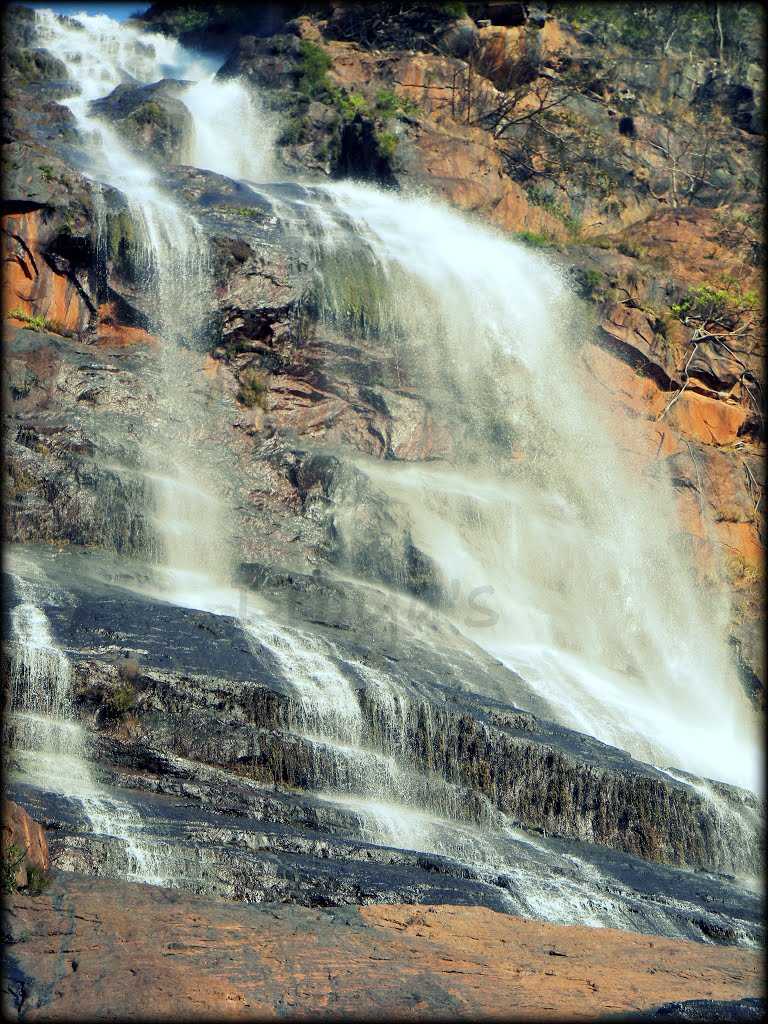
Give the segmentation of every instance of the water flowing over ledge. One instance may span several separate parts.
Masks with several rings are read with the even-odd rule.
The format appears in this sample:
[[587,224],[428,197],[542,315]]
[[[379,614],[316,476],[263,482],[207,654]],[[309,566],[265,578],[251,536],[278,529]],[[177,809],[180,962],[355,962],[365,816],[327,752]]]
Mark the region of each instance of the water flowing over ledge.
[[[701,588],[678,533],[668,477],[630,472],[601,411],[577,386],[583,329],[567,282],[547,260],[437,203],[356,184],[269,186],[276,129],[254,91],[168,39],[94,15],[67,21],[38,11],[39,43],[63,61],[80,90],[64,101],[75,118],[92,207],[96,277],[115,295],[116,264],[156,349],[146,361],[152,399],[141,413],[132,475],[143,538],[120,564],[30,552],[15,577],[12,743],[16,783],[30,800],[52,800],[62,825],[58,864],[64,867],[249,898],[322,886],[301,858],[332,856],[352,874],[333,899],[397,884],[367,877],[358,864],[400,856],[406,893],[426,884],[419,870],[467,880],[475,898],[530,917],[628,926],[754,943],[756,903],[734,879],[710,879],[722,916],[705,918],[682,868],[750,876],[760,859],[758,802],[735,786],[757,791],[760,769],[759,725],[741,689],[725,639],[727,607]],[[385,353],[394,396],[406,402],[417,382],[427,410],[449,415],[441,457],[372,459],[342,442],[310,441],[293,466],[342,466],[308,484],[326,500],[335,552],[320,579],[290,576],[296,599],[281,606],[279,587],[248,591],[237,578],[245,527],[235,508],[239,472],[228,399],[211,398],[204,378],[220,295],[221,229],[213,230],[216,187],[238,197],[237,216],[263,231],[261,264],[280,260],[307,275],[290,315],[338,345],[373,345]],[[116,91],[159,84],[185,111],[181,143],[171,165],[120,135],[103,104]],[[123,651],[141,653],[130,726],[98,718],[99,686],[117,694],[116,664]],[[327,606],[311,607],[313,587],[341,588],[374,585],[360,624],[331,622]],[[664,865],[648,884],[622,878],[619,898],[608,897],[624,855]],[[197,785],[216,811],[198,820],[175,801]],[[384,628],[402,600],[408,600],[409,629],[387,647]],[[654,884],[676,892],[671,910],[646,904]],[[296,879],[287,882],[274,854],[296,858]],[[373,521],[360,511],[363,492],[385,512]],[[216,823],[234,804],[247,822]],[[267,807],[269,786],[287,795]],[[274,888],[246,880],[249,868]],[[110,782],[95,783],[97,761]],[[25,594],[37,577],[40,597]]]

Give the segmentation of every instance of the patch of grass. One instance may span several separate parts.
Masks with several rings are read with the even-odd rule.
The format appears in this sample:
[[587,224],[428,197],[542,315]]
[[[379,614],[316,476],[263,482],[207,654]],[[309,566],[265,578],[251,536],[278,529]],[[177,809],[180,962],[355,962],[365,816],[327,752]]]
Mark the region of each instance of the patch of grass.
[[415,115],[419,110],[418,106],[412,99],[400,96],[390,89],[383,89],[378,92],[376,96],[376,111],[382,118],[392,117],[402,114],[409,116]]
[[26,854],[26,850],[13,843],[3,850],[1,869],[2,875],[2,891],[4,895],[9,895],[18,891],[18,887],[16,881],[16,874],[18,870],[23,864]]
[[617,246],[618,252],[631,258],[640,259],[644,258],[647,254],[647,250],[643,247],[637,244],[627,240],[622,240]]
[[579,218],[565,210],[554,197],[537,186],[532,186],[528,191],[529,200],[535,205],[543,209],[560,220],[571,234],[575,236],[579,235],[581,231],[581,222]]
[[388,160],[392,159],[396,151],[398,144],[398,138],[393,132],[376,132],[376,139],[379,153]]
[[46,319],[42,314],[38,315],[32,315],[26,314],[21,308],[16,308],[6,314],[9,319],[16,319],[26,324],[31,329],[38,332],[53,328],[54,324]]
[[44,181],[49,182],[53,179],[54,173],[53,168],[49,165],[40,165],[38,169],[40,174]]
[[258,407],[266,411],[268,407],[268,401],[267,397],[269,392],[268,374],[264,371],[253,368],[246,368],[240,372],[238,379],[239,387],[238,400],[244,405],[250,408]]
[[552,240],[547,236],[540,233],[525,230],[515,233],[515,238],[524,244],[536,248],[541,248],[546,247],[552,244]]

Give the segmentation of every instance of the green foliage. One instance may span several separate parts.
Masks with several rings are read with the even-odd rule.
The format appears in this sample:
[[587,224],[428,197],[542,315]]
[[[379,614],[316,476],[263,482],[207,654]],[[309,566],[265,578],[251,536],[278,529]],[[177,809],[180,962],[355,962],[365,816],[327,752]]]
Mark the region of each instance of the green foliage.
[[40,332],[48,329],[52,329],[55,325],[49,321],[42,315],[32,315],[26,314],[21,308],[16,308],[6,314],[9,319],[16,319],[26,324],[29,329]]
[[407,116],[415,115],[418,111],[418,106],[412,99],[399,96],[393,90],[383,89],[378,92],[376,98],[376,110],[379,115],[384,118],[396,116],[401,113]]
[[264,371],[253,368],[246,368],[240,372],[238,379],[239,383],[238,401],[250,408],[257,406],[266,411],[268,407],[267,398],[269,391],[268,375]]
[[49,182],[53,179],[53,168],[49,165],[40,165],[38,169],[40,174],[44,181]]
[[120,717],[126,714],[135,706],[136,698],[136,692],[133,686],[129,681],[125,680],[118,685],[110,694],[108,698],[108,702],[113,713]]
[[743,311],[755,309],[758,301],[757,293],[753,291],[742,292],[738,287],[738,283],[731,279],[726,279],[723,287],[719,288],[706,284],[692,287],[680,303],[671,305],[671,312],[682,320],[688,317],[707,321],[733,317]]
[[26,849],[23,849],[13,842],[7,846],[3,851],[1,868],[2,872],[2,891],[4,895],[9,895],[15,893],[18,888],[16,881],[16,874],[18,870],[23,864],[26,854]]
[[379,152],[381,156],[389,160],[392,159],[396,151],[398,143],[398,137],[391,132],[376,132],[376,139]]
[[301,65],[299,81],[299,90],[307,96],[313,98],[319,98],[329,93],[332,89],[326,75],[332,64],[332,59],[326,51],[316,44],[308,40],[301,40],[300,46],[301,60]]
[[536,248],[542,248],[552,244],[551,239],[547,236],[540,233],[524,230],[515,234],[516,239],[526,245]]
[[306,125],[303,117],[297,116],[292,116],[284,125],[277,140],[279,145],[291,145],[300,143],[304,141],[306,130]]
[[235,207],[226,207],[226,212],[242,217],[250,218],[260,216],[262,212],[259,208],[251,206],[237,206]]
[[[667,50],[689,52],[696,56],[720,58],[722,29],[722,60],[734,67],[758,59],[763,29],[761,5],[754,3],[682,3],[666,2],[647,4],[605,2],[577,3],[564,2],[552,5],[552,11],[558,17],[571,22],[577,29],[586,29],[602,44],[620,43],[638,54],[661,55]],[[718,26],[718,6],[721,19]]]
[[579,218],[565,210],[555,198],[538,186],[535,185],[528,189],[528,195],[531,202],[559,219],[572,235],[579,235],[581,231],[581,222]]
[[604,275],[600,272],[592,268],[589,268],[582,272],[582,278],[585,290],[588,295],[594,296],[604,281]]
[[450,18],[458,19],[467,16],[467,9],[465,3],[460,0],[446,0],[440,3],[440,8],[443,13]]
[[199,7],[190,5],[185,7],[175,8],[168,16],[171,21],[173,30],[178,33],[181,33],[205,29],[209,22],[210,16],[210,12]]
[[335,104],[340,113],[343,120],[348,121],[353,119],[358,114],[368,117],[370,113],[367,101],[361,94],[354,92],[345,93],[342,89],[332,89],[332,96]]

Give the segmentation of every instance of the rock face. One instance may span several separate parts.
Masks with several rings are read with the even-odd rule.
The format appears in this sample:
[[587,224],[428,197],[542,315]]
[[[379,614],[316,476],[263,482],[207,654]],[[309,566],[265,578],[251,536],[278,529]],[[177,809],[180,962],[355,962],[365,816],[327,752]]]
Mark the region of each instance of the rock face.
[[[288,167],[303,173],[364,177],[407,190],[423,189],[551,251],[574,276],[600,316],[599,353],[587,346],[589,372],[584,384],[615,404],[633,454],[642,436],[652,458],[672,455],[700,466],[696,485],[678,484],[685,527],[699,547],[703,532],[698,505],[710,506],[732,596],[731,643],[739,653],[745,687],[759,702],[764,665],[755,640],[761,617],[765,532],[759,475],[765,439],[761,402],[764,348],[760,302],[759,153],[755,139],[728,97],[739,88],[759,106],[761,100],[746,83],[717,92],[711,67],[702,59],[690,75],[685,59],[673,51],[642,61],[620,44],[608,47],[567,20],[539,13],[521,22],[490,12],[491,25],[442,18],[432,6],[413,4],[396,19],[385,6],[345,4],[288,23],[281,33],[243,37],[220,73],[251,79],[284,119],[282,158]],[[683,296],[701,286],[728,291],[734,308],[720,325],[673,312]],[[681,195],[676,180],[698,131],[704,117],[706,150],[683,170],[690,187]],[[722,473],[752,494],[737,514],[722,498]],[[329,68],[324,79],[306,75],[307,55],[320,49]],[[718,473],[700,471],[711,453],[722,462]],[[537,118],[529,112],[552,103],[551,114]],[[714,103],[723,118],[710,121]],[[592,169],[574,176],[574,164]],[[388,139],[385,156],[376,139]]]
[[[477,903],[499,910],[580,922],[586,912],[598,924],[727,943],[751,944],[761,939],[760,901],[731,875],[755,872],[761,858],[755,797],[717,785],[717,801],[693,779],[673,778],[605,745],[513,706],[510,674],[477,649],[469,656],[458,632],[433,620],[425,630],[402,621],[395,643],[387,630],[387,594],[353,592],[321,574],[282,574],[253,564],[243,568],[242,603],[269,601],[271,626],[249,635],[235,619],[149,600],[131,587],[127,560],[18,548],[52,595],[67,593],[66,602],[43,603],[55,642],[69,654],[77,716],[89,727],[91,757],[116,808],[114,821],[138,819],[142,830],[117,828],[118,838],[95,837],[73,789],[42,786],[24,749],[11,756],[12,794],[49,826],[53,863],[60,868],[119,878],[136,871],[135,850],[119,835],[132,835],[151,873],[194,892],[252,901],[279,900],[319,907],[382,901]],[[307,630],[312,628],[316,644],[329,639],[340,679],[354,687],[360,718],[341,741],[313,736],[317,724],[280,660],[278,642],[291,643],[308,657]],[[386,800],[418,807],[409,818],[388,820]],[[394,714],[386,687],[394,684],[400,697]],[[23,736],[24,718],[11,726],[10,741]],[[529,701],[523,681],[517,681],[520,700]],[[127,692],[123,665],[132,662]],[[480,696],[496,689],[501,700]]]
[[272,904],[255,907],[194,898],[168,890],[61,875],[47,895],[34,899],[17,896],[11,900],[9,968],[5,980],[5,1011],[10,1020],[103,1019],[109,1012],[101,997],[106,988],[124,1020],[264,1018],[277,1014],[292,1018],[399,1019],[553,1019],[594,1020],[600,1015],[651,1011],[674,995],[690,1000],[732,1001],[754,999],[762,992],[761,963],[757,953],[630,935],[618,931],[546,925],[479,908],[389,905],[328,911]]
[[[111,999],[141,1017],[120,937],[133,949],[156,1016],[176,1016],[204,991],[197,1015],[293,1013],[303,1002],[339,1014],[362,1012],[356,993],[376,989],[369,1015],[571,1014],[646,1009],[672,999],[737,999],[757,991],[752,953],[708,948],[762,942],[761,900],[752,883],[763,858],[759,800],[745,790],[654,767],[557,722],[556,683],[536,690],[450,624],[448,581],[365,464],[447,464],[476,425],[470,399],[431,401],[428,384],[370,317],[380,295],[346,224],[338,222],[351,281],[335,317],[326,316],[306,209],[330,202],[309,184],[241,182],[184,164],[191,123],[179,82],[123,83],[93,108],[155,167],[160,185],[203,238],[206,275],[173,292],[177,305],[204,310],[167,365],[170,340],[158,313],[145,237],[126,197],[80,173],[82,142],[60,92],[62,68],[34,47],[33,18],[24,10],[9,21],[3,250],[7,382],[5,539],[10,542],[7,675],[12,700],[32,681],[67,693],[75,768],[48,768],[28,742],[37,709],[15,706],[8,722],[10,795],[45,824],[57,880],[51,897],[15,901],[11,1007],[21,1017],[69,1015],[83,990],[98,1000],[103,977],[116,979]],[[594,327],[580,348],[574,385],[599,400],[633,470],[669,469],[704,588],[713,585],[716,545],[725,551],[733,653],[753,702],[762,700],[761,592],[764,505],[761,306],[751,293],[761,279],[762,243],[755,225],[757,143],[748,96],[704,90],[726,118],[705,182],[681,199],[672,160],[689,124],[665,134],[674,103],[702,111],[705,72],[670,54],[656,72],[618,47],[615,64],[568,20],[525,11],[523,4],[469,4],[471,17],[453,18],[443,4],[402,5],[401,13],[344,3],[298,18],[277,3],[261,14],[156,7],[144,23],[215,46],[228,42],[219,76],[243,75],[284,119],[280,158],[293,175],[365,178],[398,190],[423,189],[546,251],[581,294]],[[215,495],[232,513],[237,578],[223,610],[207,610],[158,586],[157,473],[147,471],[146,435],[150,430],[208,455],[218,471]],[[529,128],[499,129],[498,106],[562,88],[561,145],[547,141],[528,168]],[[279,957],[321,951],[303,990],[292,966],[273,974],[259,937],[286,928]],[[235,949],[231,972],[186,938],[158,952],[146,937],[201,927],[209,944]],[[382,981],[370,966],[421,948],[422,915],[435,929],[419,966]],[[561,973],[544,925],[512,916],[600,926],[557,933],[576,975]],[[92,954],[42,953],[46,935],[61,932]],[[493,945],[468,966],[463,947],[482,931]],[[114,882],[129,876],[174,887],[155,890]],[[348,936],[328,969],[329,937]],[[355,970],[340,984],[332,966],[348,959]],[[37,611],[20,633],[18,608]],[[255,975],[242,943],[262,957]],[[332,696],[317,703],[317,678]],[[571,182],[574,165],[594,169]],[[497,448],[514,460],[507,435]],[[653,84],[655,109],[642,105]]]
[[39,873],[46,874],[50,868],[50,858],[44,829],[28,815],[24,808],[13,802],[4,798],[2,806],[2,848],[4,865],[18,862],[13,877],[16,888],[25,888],[29,885],[30,869],[34,869]]
[[136,150],[160,161],[176,163],[185,161],[193,128],[190,113],[178,97],[186,85],[174,80],[163,80],[149,86],[120,85],[106,97],[93,103],[92,110],[101,118],[111,123],[122,137]]

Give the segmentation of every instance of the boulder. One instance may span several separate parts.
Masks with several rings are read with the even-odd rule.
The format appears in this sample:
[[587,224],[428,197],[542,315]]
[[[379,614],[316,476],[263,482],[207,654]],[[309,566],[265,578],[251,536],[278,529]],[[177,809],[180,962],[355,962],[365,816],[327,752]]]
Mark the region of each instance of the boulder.
[[166,163],[183,163],[193,131],[192,117],[180,98],[187,84],[174,80],[162,80],[147,86],[120,84],[105,98],[95,101],[91,105],[92,112],[111,123],[132,149]]

